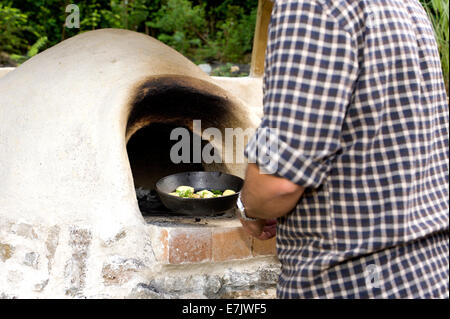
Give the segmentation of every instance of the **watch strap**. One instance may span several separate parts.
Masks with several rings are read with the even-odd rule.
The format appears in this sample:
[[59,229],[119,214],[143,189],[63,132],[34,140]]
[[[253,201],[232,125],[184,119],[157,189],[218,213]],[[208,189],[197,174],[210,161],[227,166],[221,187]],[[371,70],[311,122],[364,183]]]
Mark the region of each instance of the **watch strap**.
[[249,217],[246,214],[245,207],[241,199],[241,194],[240,192],[237,201],[237,207],[240,213],[240,217],[242,220],[249,221],[255,221],[258,219]]

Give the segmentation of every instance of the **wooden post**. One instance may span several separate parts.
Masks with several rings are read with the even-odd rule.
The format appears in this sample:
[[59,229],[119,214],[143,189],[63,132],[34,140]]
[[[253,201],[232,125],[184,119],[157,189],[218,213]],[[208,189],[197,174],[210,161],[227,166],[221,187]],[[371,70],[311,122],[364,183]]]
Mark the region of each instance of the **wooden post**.
[[271,0],[259,0],[258,4],[257,19],[253,46],[250,76],[255,77],[261,77],[264,75],[264,71],[265,53],[267,45],[268,37],[268,28],[270,21],[273,4]]

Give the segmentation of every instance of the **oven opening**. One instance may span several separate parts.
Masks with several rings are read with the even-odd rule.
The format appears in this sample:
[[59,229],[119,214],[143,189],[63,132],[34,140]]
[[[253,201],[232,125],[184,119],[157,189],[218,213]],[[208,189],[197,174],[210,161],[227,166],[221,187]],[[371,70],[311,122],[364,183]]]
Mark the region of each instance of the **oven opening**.
[[[134,100],[132,101],[126,129],[127,150],[139,207],[144,215],[171,213],[160,202],[155,190],[155,184],[161,178],[175,173],[191,171],[218,171],[227,172],[226,164],[218,163],[208,164],[194,160],[193,134],[194,120],[201,120],[201,131],[210,128],[216,128],[223,133],[226,127],[232,127],[234,115],[233,110],[234,106],[219,87],[200,80],[188,77],[172,76],[161,76],[157,78],[150,78],[137,88]],[[170,156],[171,151],[175,144],[180,143],[181,137],[177,140],[170,140],[171,132],[177,128],[185,128],[189,133],[190,146],[189,150],[191,160],[187,163],[174,163]],[[201,139],[201,151],[207,146],[211,153],[218,154],[222,159],[222,153],[206,140]]]

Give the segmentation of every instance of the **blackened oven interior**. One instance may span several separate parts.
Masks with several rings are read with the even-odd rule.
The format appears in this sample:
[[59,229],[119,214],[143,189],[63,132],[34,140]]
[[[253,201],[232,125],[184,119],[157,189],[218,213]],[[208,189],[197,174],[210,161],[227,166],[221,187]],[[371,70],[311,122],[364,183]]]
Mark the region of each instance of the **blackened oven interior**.
[[[210,170],[225,170],[221,164],[194,163],[191,146],[191,162],[175,164],[171,161],[170,152],[174,144],[180,141],[170,140],[170,135],[173,129],[182,127],[190,131],[190,140],[192,141],[193,120],[201,120],[202,128],[215,127],[223,130],[229,123],[231,109],[229,101],[219,94],[215,94],[216,87],[197,79],[181,77],[161,77],[147,81],[137,89],[136,97],[133,102],[127,124],[127,150],[139,204],[142,214],[151,214],[164,210],[160,203],[155,200],[155,184],[161,177],[180,172]],[[202,140],[202,149],[210,141]]]

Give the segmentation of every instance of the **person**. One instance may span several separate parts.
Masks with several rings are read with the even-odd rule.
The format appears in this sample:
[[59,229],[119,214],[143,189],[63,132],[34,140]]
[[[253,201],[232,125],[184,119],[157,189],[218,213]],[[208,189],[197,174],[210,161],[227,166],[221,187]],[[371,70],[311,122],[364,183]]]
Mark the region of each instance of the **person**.
[[[432,27],[423,8],[417,0],[279,0],[274,3],[270,25],[264,77],[264,114],[259,129],[270,129],[266,142],[276,142],[277,151],[264,155],[264,140],[253,136],[244,151],[249,161],[244,185],[239,198],[242,225],[247,232],[260,239],[269,239],[276,234],[277,254],[281,264],[277,293],[277,298],[449,298],[449,214],[448,195],[449,179],[448,155],[449,149],[448,104],[438,51]],[[272,159],[268,165],[263,155]]]

